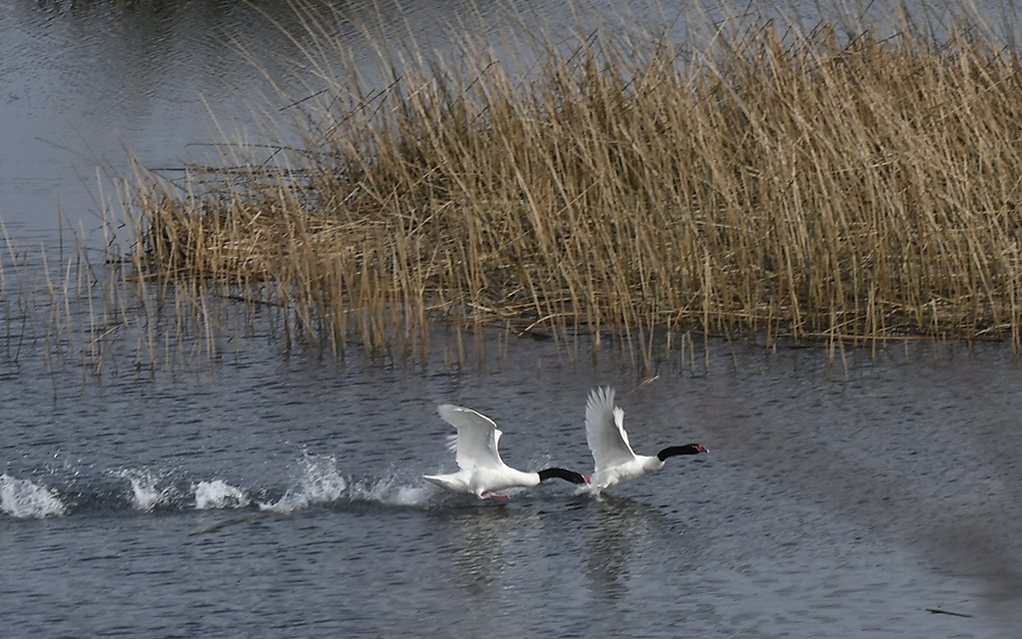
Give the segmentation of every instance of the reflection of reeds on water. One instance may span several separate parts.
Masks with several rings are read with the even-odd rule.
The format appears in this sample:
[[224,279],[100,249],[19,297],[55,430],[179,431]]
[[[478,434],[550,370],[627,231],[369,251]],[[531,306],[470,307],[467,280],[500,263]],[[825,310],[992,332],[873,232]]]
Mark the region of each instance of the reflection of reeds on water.
[[1019,246],[1022,161],[1022,85],[1019,60],[977,25],[951,31],[939,42],[907,22],[845,38],[824,23],[810,32],[744,17],[722,22],[713,37],[678,48],[666,37],[626,38],[627,29],[583,30],[568,44],[539,36],[526,45],[503,39],[500,53],[482,37],[460,36],[450,55],[432,53],[412,42],[380,48],[381,90],[371,90],[344,43],[328,33],[328,16],[298,5],[308,24],[307,93],[274,116],[295,126],[274,153],[240,143],[224,153],[225,169],[192,168],[174,182],[139,168],[123,196],[139,241],[130,257],[140,280],[160,291],[187,292],[185,304],[203,324],[215,318],[205,304],[209,297],[237,299],[278,319],[285,344],[299,338],[340,353],[351,342],[398,357],[427,358],[430,327],[440,321],[459,331],[496,325],[520,335],[593,335],[595,349],[607,333],[639,345],[644,360],[652,355],[653,336],[754,334],[856,346],[915,336],[1010,339],[1016,350],[1022,342],[1022,259]]

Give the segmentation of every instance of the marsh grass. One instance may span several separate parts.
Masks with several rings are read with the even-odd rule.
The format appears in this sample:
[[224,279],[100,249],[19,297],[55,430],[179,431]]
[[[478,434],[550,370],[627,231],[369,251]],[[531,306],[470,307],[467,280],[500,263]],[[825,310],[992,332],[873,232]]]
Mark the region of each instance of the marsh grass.
[[[745,335],[823,344],[832,352],[910,338],[1007,339],[1017,353],[1022,341],[1022,266],[1019,247],[1022,170],[1022,87],[1019,58],[978,25],[964,24],[936,39],[904,20],[894,28],[866,28],[848,38],[826,23],[807,31],[777,22],[735,17],[717,24],[709,38],[678,45],[665,36],[615,38],[612,28],[581,28],[567,41],[546,33],[525,41],[460,35],[449,54],[382,36],[372,83],[320,8],[298,5],[309,32],[294,40],[306,50],[300,95],[280,95],[281,110],[269,112],[282,133],[276,148],[234,143],[218,168],[194,166],[173,180],[139,166],[122,195],[136,243],[128,258],[142,306],[173,298],[182,318],[212,346],[223,299],[242,301],[249,313],[268,313],[285,343],[311,342],[340,355],[352,343],[396,357],[429,358],[431,329],[442,323],[461,339],[495,326],[513,336],[555,337],[565,345],[586,334],[597,351],[608,337],[620,341],[645,361],[680,348],[693,362],[700,337]],[[156,353],[159,339],[150,325],[139,333],[143,351]]]
[[103,193],[104,178],[99,181],[97,204],[102,216],[102,247],[89,240],[81,222],[78,229],[62,224],[60,247],[37,240],[18,239],[0,219],[0,361],[18,370],[30,367],[40,356],[54,386],[55,397],[67,386],[68,376],[56,374],[80,370],[82,383],[111,376],[148,377],[177,370],[201,374],[209,362],[238,356],[238,340],[260,331],[273,339],[276,317],[254,317],[253,309],[230,302],[218,289],[164,272],[154,276],[145,271],[142,252],[124,250],[137,244],[141,229],[124,226],[114,204],[128,196],[125,192],[108,199]]

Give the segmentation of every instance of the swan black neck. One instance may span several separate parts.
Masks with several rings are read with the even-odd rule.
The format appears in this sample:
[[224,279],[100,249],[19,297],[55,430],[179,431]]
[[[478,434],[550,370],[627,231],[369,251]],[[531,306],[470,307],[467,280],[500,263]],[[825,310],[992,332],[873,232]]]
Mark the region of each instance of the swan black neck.
[[575,472],[560,468],[548,468],[538,472],[541,482],[551,478],[558,478],[576,484],[583,484],[587,482],[584,476]]
[[701,445],[697,444],[688,444],[690,445],[668,447],[663,449],[657,454],[657,458],[661,461],[664,461],[668,457],[680,455],[691,455],[708,452],[708,449]]

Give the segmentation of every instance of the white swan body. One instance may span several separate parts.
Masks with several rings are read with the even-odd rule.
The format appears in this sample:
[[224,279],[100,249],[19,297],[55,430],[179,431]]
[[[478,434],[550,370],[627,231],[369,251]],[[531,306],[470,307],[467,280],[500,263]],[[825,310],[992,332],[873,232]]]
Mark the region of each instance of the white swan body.
[[423,475],[424,479],[440,487],[453,492],[474,494],[480,499],[493,498],[503,501],[508,497],[498,492],[515,487],[532,487],[551,477],[557,477],[573,483],[586,483],[586,478],[577,473],[558,468],[552,468],[537,472],[524,472],[507,466],[500,457],[498,446],[502,433],[491,419],[471,409],[447,404],[437,407],[440,416],[457,429],[457,435],[453,439],[451,447],[456,450],[456,460],[460,470],[455,473],[440,475]]
[[598,495],[607,489],[624,482],[630,481],[662,469],[667,457],[685,454],[695,454],[709,452],[704,446],[697,444],[664,448],[656,456],[638,455],[634,453],[624,426],[624,410],[614,405],[614,389],[607,387],[594,389],[588,399],[586,409],[586,431],[587,441],[595,462],[595,469],[589,484],[583,489]]

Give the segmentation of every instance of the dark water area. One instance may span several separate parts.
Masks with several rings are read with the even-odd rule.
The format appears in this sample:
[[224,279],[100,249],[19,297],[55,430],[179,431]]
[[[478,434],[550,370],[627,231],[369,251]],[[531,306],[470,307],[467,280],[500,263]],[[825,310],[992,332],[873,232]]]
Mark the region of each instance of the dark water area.
[[[148,372],[125,363],[96,376],[50,354],[42,330],[12,345],[10,321],[0,317],[0,627],[4,637],[146,636],[340,636],[777,637],[781,636],[1022,637],[1022,372],[1008,345],[911,342],[831,361],[823,350],[711,342],[707,369],[701,351],[642,375],[618,352],[606,349],[594,363],[585,343],[570,353],[551,341],[486,342],[491,352],[483,363],[451,366],[440,334],[428,367],[410,367],[351,351],[340,360],[311,349],[284,350],[264,333],[239,334],[218,360]],[[293,56],[295,44],[265,18],[285,18],[286,3],[187,2],[85,3],[0,1],[0,214],[14,243],[57,243],[60,209],[71,226],[93,233],[106,202],[98,197],[97,167],[126,170],[126,147],[151,167],[174,167],[210,154],[210,106],[226,129],[251,123],[250,103],[270,88],[231,41],[256,42],[277,61]],[[499,422],[505,462],[525,470],[554,465],[590,472],[592,463],[584,438],[584,400],[592,387],[615,385],[634,447],[641,453],[696,440],[712,453],[669,460],[665,470],[592,499],[559,482],[515,493],[505,506],[441,492],[420,476],[455,469],[436,404],[450,402],[475,408]],[[464,5],[407,4],[392,20],[408,20],[429,38],[437,22],[455,22]],[[1011,29],[1009,4],[979,7]],[[42,266],[35,251],[27,268]]]
[[[912,637],[1022,637],[1022,434],[1018,422],[1022,373],[1002,345],[891,347],[872,360],[863,353],[833,367],[820,349],[782,349],[770,354],[755,345],[711,343],[710,367],[663,363],[659,375],[643,380],[614,356],[570,361],[551,342],[513,341],[504,355],[455,369],[441,362],[416,371],[351,355],[342,362],[310,355],[283,356],[254,337],[235,360],[203,371],[85,383],[77,371],[54,373],[27,363],[0,382],[0,546],[3,550],[0,618],[10,637],[124,633],[139,636],[380,636],[550,635],[555,636],[845,636],[862,633]],[[420,479],[422,474],[451,471],[455,460],[444,444],[451,429],[436,414],[437,403],[452,402],[476,408],[499,422],[505,462],[526,469],[556,465],[590,472],[583,419],[587,391],[604,383],[616,386],[634,447],[647,454],[667,444],[701,442],[711,454],[672,459],[664,470],[594,499],[559,481],[514,493],[505,506],[443,492]]]

